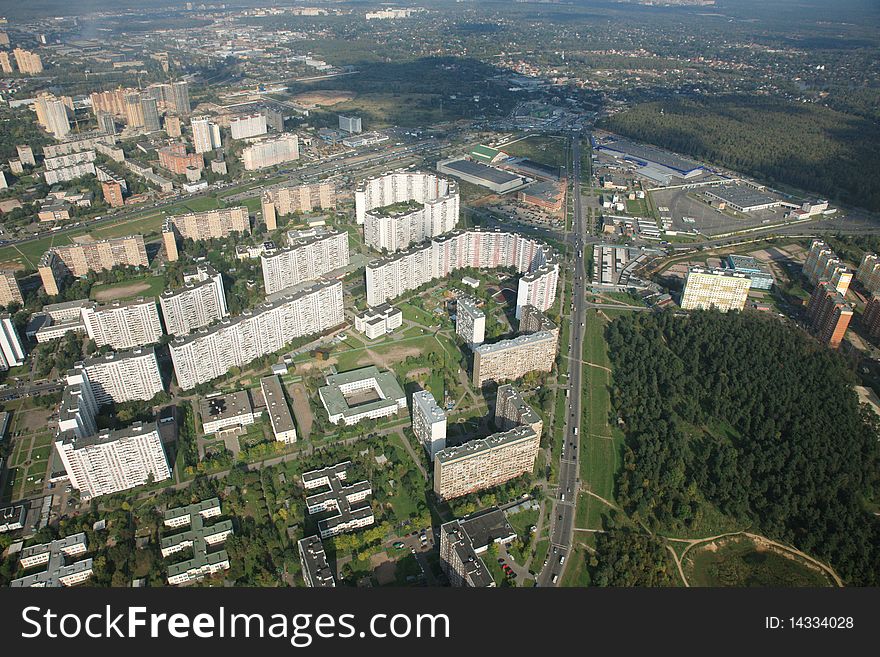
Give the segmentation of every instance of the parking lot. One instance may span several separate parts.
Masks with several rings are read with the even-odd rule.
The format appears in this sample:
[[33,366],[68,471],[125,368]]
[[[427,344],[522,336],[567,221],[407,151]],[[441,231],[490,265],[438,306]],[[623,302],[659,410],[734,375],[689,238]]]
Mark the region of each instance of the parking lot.
[[[783,222],[786,209],[781,207],[744,213],[736,213],[731,210],[721,211],[694,197],[701,196],[700,188],[688,190],[682,189],[654,190],[650,193],[654,206],[658,208],[660,217],[672,216],[671,230],[681,232],[690,232],[697,231],[708,236],[721,234]],[[668,208],[668,210],[659,210],[661,208]]]

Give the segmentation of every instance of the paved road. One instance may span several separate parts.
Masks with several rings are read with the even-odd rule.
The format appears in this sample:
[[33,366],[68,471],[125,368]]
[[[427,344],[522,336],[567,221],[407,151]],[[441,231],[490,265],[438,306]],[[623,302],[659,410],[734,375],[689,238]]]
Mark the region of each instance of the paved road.
[[578,465],[582,379],[583,367],[581,363],[586,307],[586,275],[584,255],[585,233],[580,187],[580,136],[575,132],[572,141],[572,188],[574,192],[574,210],[573,231],[575,259],[571,319],[572,326],[569,356],[571,364],[565,410],[566,418],[559,470],[558,489],[551,511],[550,540],[551,544],[546,564],[537,575],[537,586],[556,586],[561,580],[563,570],[567,562],[559,563],[568,556],[572,542],[579,480]]

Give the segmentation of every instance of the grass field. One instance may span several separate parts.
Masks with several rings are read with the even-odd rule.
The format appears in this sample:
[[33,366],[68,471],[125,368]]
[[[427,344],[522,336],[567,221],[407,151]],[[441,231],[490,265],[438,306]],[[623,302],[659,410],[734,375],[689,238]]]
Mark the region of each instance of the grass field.
[[564,572],[560,584],[565,587],[584,587],[589,586],[591,582],[589,572],[587,566],[588,553],[584,546],[576,544],[575,548],[571,550],[567,558]]
[[164,276],[151,276],[130,279],[116,283],[94,286],[91,291],[91,298],[105,302],[111,300],[122,300],[140,297],[156,297],[164,290]]
[[686,556],[683,566],[689,582],[692,586],[771,587],[801,587],[830,586],[831,582],[824,574],[800,561],[789,558],[772,550],[760,549],[748,538],[736,537],[694,548]]
[[[605,322],[597,311],[589,311],[587,316],[583,359],[585,363],[584,410],[586,416],[581,441],[580,475],[582,480],[591,492],[614,504],[614,484],[622,462],[623,435],[620,430],[609,425],[610,394],[611,374],[606,368],[610,367],[604,335]],[[575,524],[578,528],[602,529],[602,515],[609,510],[608,505],[592,495],[582,493],[579,497]]]
[[568,157],[565,139],[560,137],[540,136],[530,136],[525,139],[509,144],[501,146],[501,150],[512,156],[519,157],[524,157],[549,166],[566,166]]

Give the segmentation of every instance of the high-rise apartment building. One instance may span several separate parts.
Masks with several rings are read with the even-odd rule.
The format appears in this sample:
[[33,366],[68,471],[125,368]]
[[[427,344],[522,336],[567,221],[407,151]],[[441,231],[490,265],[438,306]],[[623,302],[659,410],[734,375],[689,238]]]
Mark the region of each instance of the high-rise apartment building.
[[104,306],[84,309],[82,315],[88,336],[95,341],[97,346],[109,345],[114,349],[129,349],[158,342],[163,333],[154,297],[123,301],[116,301]]
[[97,111],[96,116],[99,130],[109,135],[116,135],[116,126],[113,114],[105,111]]
[[0,315],[0,370],[7,370],[13,367],[22,365],[26,356],[26,352],[23,344],[9,314]]
[[476,299],[467,297],[461,297],[457,300],[456,313],[456,333],[472,348],[485,342],[485,331],[486,319],[485,314],[482,309],[478,307]]
[[14,72],[12,61],[9,52],[4,50],[0,50],[0,72],[10,74]]
[[166,329],[168,334],[178,336],[187,335],[193,331],[204,327],[228,315],[225,293],[221,274],[208,265],[198,266],[197,272],[184,276],[184,288],[164,291],[160,296],[159,300]]
[[199,212],[169,216],[163,226],[163,239],[166,249],[168,260],[173,261],[178,259],[178,253],[176,241],[178,233],[184,239],[191,239],[196,241],[227,237],[234,233],[250,233],[249,213],[245,205]]
[[238,140],[251,138],[266,134],[268,130],[267,127],[266,115],[259,113],[233,117],[230,121],[230,130],[232,138]]
[[517,536],[501,509],[496,507],[474,513],[461,519],[442,524],[440,532],[440,563],[452,587],[495,587],[495,581],[480,555],[485,554],[492,544],[510,544]]
[[484,439],[473,440],[456,447],[447,447],[436,454],[434,461],[434,492],[443,499],[451,499],[496,486],[528,472],[532,471],[539,447],[539,436],[528,426],[522,425],[505,432],[493,434]]
[[296,134],[288,133],[283,133],[275,137],[268,138],[257,142],[243,150],[241,156],[244,169],[250,171],[269,167],[299,159],[298,138]]
[[77,365],[84,370],[96,402],[99,406],[111,403],[120,403],[137,400],[148,401],[164,389],[156,354],[155,347],[145,347],[122,352],[110,353],[83,361]]
[[195,152],[200,154],[222,147],[220,129],[218,125],[205,116],[191,118],[191,126],[193,134],[193,142]]
[[164,129],[168,137],[173,138],[180,138],[182,134],[182,129],[180,117],[173,115],[166,115],[164,118]]
[[248,311],[235,318],[226,318],[219,323],[186,336],[177,338],[171,342],[170,349],[178,384],[183,389],[188,389],[224,374],[231,368],[244,365],[262,356],[278,351],[295,338],[321,332],[344,322],[341,281],[322,280],[272,301],[268,301],[252,311]]
[[[367,304],[378,305],[395,298],[434,279],[447,277],[454,271],[466,267],[481,268],[514,267],[520,274],[536,270],[546,264],[552,268],[548,275],[558,277],[558,265],[552,249],[539,241],[516,233],[497,230],[468,229],[455,231],[432,238],[430,242],[412,247],[404,251],[369,262],[366,267]],[[544,305],[552,305],[553,299],[545,295]],[[556,285],[548,282],[545,289],[555,291]]]
[[499,382],[519,379],[529,372],[550,372],[555,360],[558,337],[558,332],[542,331],[522,335],[490,344],[485,343],[474,348],[474,359],[472,383],[478,389],[488,382]]
[[863,256],[862,260],[856,272],[856,279],[862,284],[869,294],[880,292],[880,259],[877,254],[866,252]]
[[873,293],[867,303],[862,318],[862,324],[870,337],[875,338],[880,337],[880,294]]
[[178,81],[171,83],[171,101],[169,109],[173,109],[178,115],[188,115],[191,110],[191,105],[187,81]]
[[358,186],[355,193],[357,222],[364,224],[364,235],[366,244],[376,249],[392,252],[401,250],[434,236],[440,235],[454,229],[458,222],[460,202],[457,183],[433,174],[421,172],[395,172],[363,181]]
[[132,236],[54,247],[43,254],[38,266],[38,270],[47,294],[56,296],[59,292],[59,283],[66,276],[82,277],[87,275],[89,271],[98,271],[112,268],[117,265],[137,266],[148,267],[149,263],[142,234]]
[[129,128],[144,128],[144,106],[142,102],[142,93],[136,90],[129,90],[124,95],[124,110],[125,120]]
[[525,274],[519,279],[516,310],[515,316],[520,319],[523,308],[528,305],[535,307],[542,311],[548,310],[555,300],[559,273],[558,264],[554,261],[545,264]]
[[119,181],[115,180],[110,180],[102,182],[102,192],[104,200],[110,207],[121,207],[125,204],[122,187]]
[[541,418],[525,401],[519,392],[511,385],[502,385],[497,388],[494,421],[497,428],[501,431],[507,431],[521,425],[527,425],[537,434],[539,441],[542,434],[543,422]]
[[433,395],[429,391],[423,390],[414,393],[412,397],[412,429],[415,435],[424,447],[431,461],[433,461],[437,453],[446,447],[447,418],[445,413],[437,403]]
[[845,296],[852,278],[852,273],[830,248],[826,243],[820,240],[813,240],[803,267],[803,273],[812,284],[817,285],[822,282],[828,281],[834,284],[835,288],[840,294]]
[[820,282],[814,290],[807,307],[807,314],[813,328],[819,340],[831,348],[837,349],[842,341],[853,315],[853,310],[842,295],[831,282]]
[[348,265],[350,261],[348,232],[319,227],[308,231],[292,232],[288,234],[289,247],[262,254],[261,259],[265,290],[267,294],[272,294],[306,281],[316,279],[325,274]]
[[126,105],[125,98],[126,94],[134,92],[136,90],[119,88],[111,91],[95,92],[90,95],[91,104],[93,112],[97,115],[102,112],[108,113],[118,118],[126,119]]
[[15,270],[3,269],[0,272],[0,305],[5,307],[12,303],[24,304],[23,296],[17,279],[15,275]]
[[13,52],[19,72],[25,75],[36,75],[43,72],[43,65],[40,57],[37,53],[19,48],[15,48]]
[[38,122],[46,131],[50,133],[57,139],[62,139],[70,133],[70,125],[68,117],[68,106],[63,99],[60,99],[51,94],[43,93],[37,97],[34,105]]
[[274,231],[277,227],[277,217],[291,214],[295,212],[310,212],[317,208],[324,210],[334,208],[336,204],[336,192],[331,183],[317,183],[313,184],[283,187],[267,190],[263,195],[261,201],[263,219],[268,229]]
[[31,166],[36,166],[36,162],[32,147],[28,145],[17,145],[16,147],[18,158],[24,165]]
[[339,115],[338,118],[338,124],[339,130],[352,134],[362,133],[362,121],[361,117],[350,117]]
[[688,272],[682,296],[681,307],[685,309],[707,309],[714,308],[724,312],[731,310],[742,310],[745,305],[751,284],[749,275],[731,270],[718,268],[691,267]]
[[144,122],[143,127],[146,132],[154,132],[161,129],[160,116],[158,106],[158,101],[151,95],[147,93],[141,95],[141,101],[143,117]]

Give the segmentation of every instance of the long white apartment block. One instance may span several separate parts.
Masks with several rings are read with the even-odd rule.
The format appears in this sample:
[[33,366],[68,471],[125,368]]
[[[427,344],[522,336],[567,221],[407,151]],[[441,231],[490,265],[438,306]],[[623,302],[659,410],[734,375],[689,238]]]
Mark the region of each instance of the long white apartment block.
[[84,369],[96,401],[100,405],[138,400],[149,401],[164,388],[156,354],[155,347],[143,347],[128,351],[111,353],[82,361],[80,365]]
[[184,288],[163,291],[159,299],[166,330],[168,334],[178,336],[187,335],[193,331],[204,327],[227,316],[228,311],[222,275],[209,265],[198,266],[194,273],[184,274]]
[[97,346],[109,345],[114,349],[129,349],[158,342],[163,333],[155,298],[138,298],[127,302],[117,301],[107,305],[90,308],[83,308],[82,315],[88,336],[95,341]]
[[230,129],[231,137],[237,140],[255,137],[268,133],[266,115],[259,113],[253,114],[233,117],[230,121]]
[[0,315],[0,370],[6,370],[23,364],[26,352],[16,328],[15,327],[9,314]]
[[283,133],[278,136],[261,140],[243,150],[241,156],[244,169],[250,171],[273,166],[298,159],[299,155],[298,138],[296,134],[288,133]]
[[289,231],[288,236],[288,247],[260,255],[266,294],[273,294],[295,285],[318,278],[330,272],[346,266],[350,263],[348,232],[320,227],[305,231]]
[[558,269],[558,263],[552,249],[538,240],[513,232],[497,230],[467,229],[457,230],[433,238],[428,242],[412,247],[404,251],[369,262],[366,267],[367,303],[372,306],[386,302],[438,278],[445,278],[458,269],[469,267],[483,269],[490,268],[511,267],[521,274],[536,271],[546,266],[548,278],[543,286],[540,308],[545,311],[554,302]]
[[446,413],[440,408],[432,394],[428,391],[423,390],[414,393],[412,397],[412,430],[425,449],[431,461],[433,461],[437,453],[446,447],[447,421]]
[[432,237],[455,229],[459,219],[460,201],[457,183],[431,173],[406,171],[391,173],[361,181],[355,192],[356,216],[357,223],[364,225],[365,244],[376,249],[395,252]]
[[264,355],[278,351],[297,337],[318,333],[344,322],[341,281],[320,280],[302,286],[279,298],[267,302],[234,318],[225,318],[213,326],[200,329],[190,335],[177,338],[170,343],[170,350],[178,385],[185,390],[223,375],[231,368],[246,364]]

